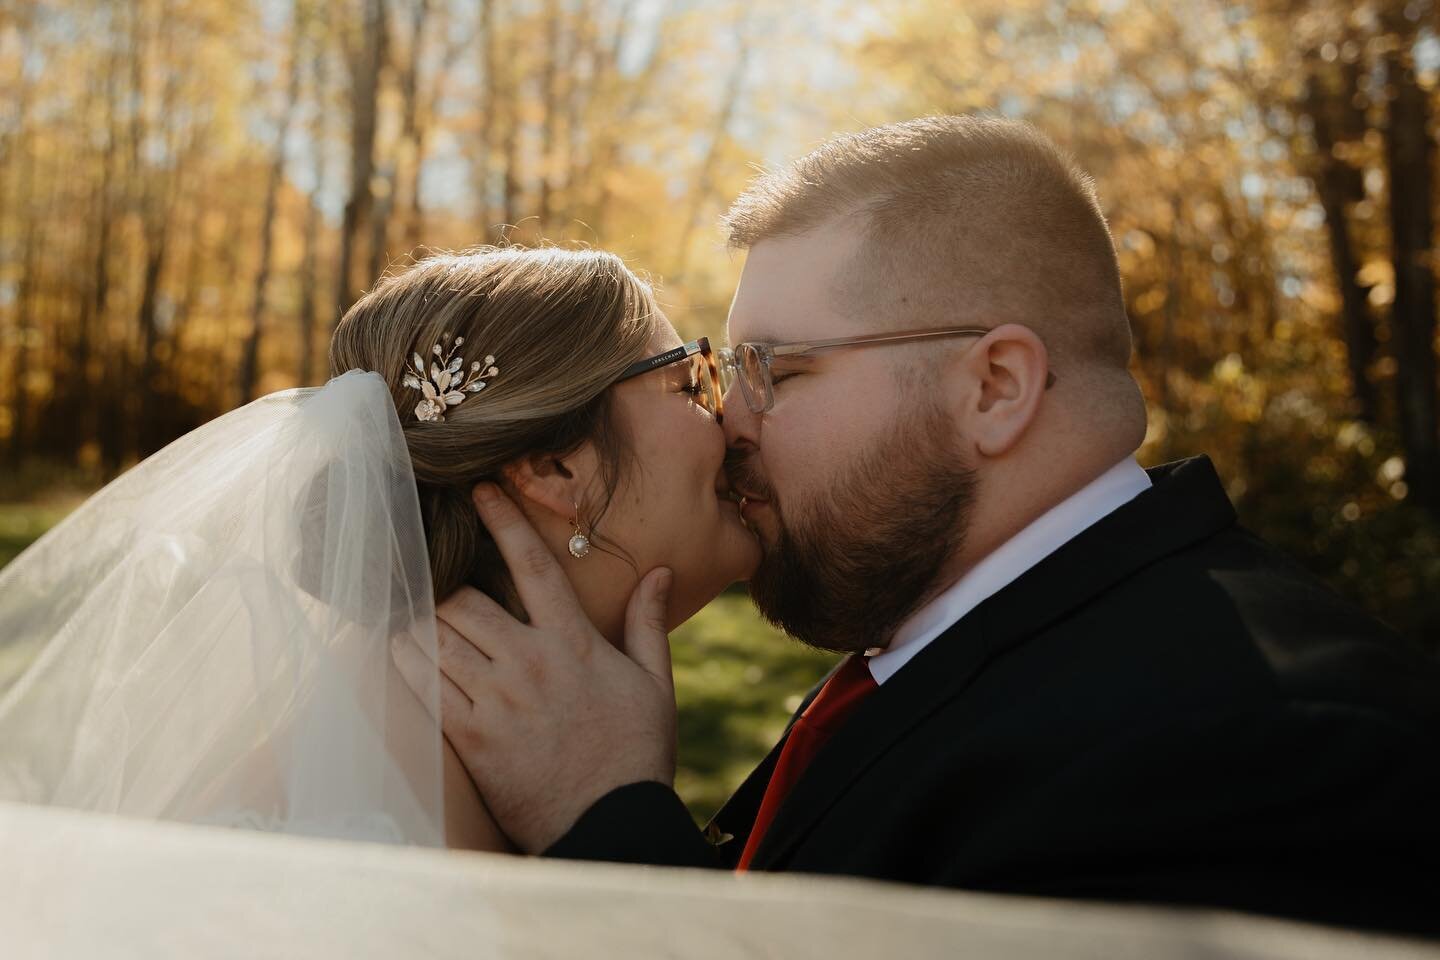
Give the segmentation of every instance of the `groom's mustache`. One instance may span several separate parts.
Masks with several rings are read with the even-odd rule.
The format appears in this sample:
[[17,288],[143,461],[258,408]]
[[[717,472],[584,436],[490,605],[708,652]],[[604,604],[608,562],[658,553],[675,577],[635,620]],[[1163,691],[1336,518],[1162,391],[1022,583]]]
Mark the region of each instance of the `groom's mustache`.
[[754,457],[746,451],[735,447],[728,447],[724,458],[723,467],[733,490],[753,500],[775,501],[774,492],[762,474],[754,465]]

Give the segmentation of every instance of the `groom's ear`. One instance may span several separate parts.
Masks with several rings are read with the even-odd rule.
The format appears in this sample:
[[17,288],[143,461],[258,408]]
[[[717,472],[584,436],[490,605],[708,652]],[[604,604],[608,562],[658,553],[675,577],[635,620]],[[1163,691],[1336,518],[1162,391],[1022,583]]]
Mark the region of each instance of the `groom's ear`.
[[1050,379],[1048,357],[1044,344],[1032,330],[1019,324],[1006,324],[992,330],[956,359],[962,377],[956,379],[964,385],[951,399],[960,406],[955,411],[967,438],[980,456],[992,458],[1003,456],[1017,445],[1034,422]]
[[592,446],[588,442],[575,451],[563,457],[552,454],[537,454],[520,459],[502,468],[504,477],[522,505],[556,514],[568,522],[573,518],[578,504],[583,515],[587,494],[598,475],[598,458]]

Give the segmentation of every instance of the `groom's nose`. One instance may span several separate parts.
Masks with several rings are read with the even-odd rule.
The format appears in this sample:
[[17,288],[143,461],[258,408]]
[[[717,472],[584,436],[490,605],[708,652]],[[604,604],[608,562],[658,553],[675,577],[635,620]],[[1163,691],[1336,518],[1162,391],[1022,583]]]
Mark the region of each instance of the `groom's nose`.
[[723,397],[725,416],[721,425],[728,448],[757,448],[759,441],[759,415],[751,412],[740,389],[737,384],[732,384]]

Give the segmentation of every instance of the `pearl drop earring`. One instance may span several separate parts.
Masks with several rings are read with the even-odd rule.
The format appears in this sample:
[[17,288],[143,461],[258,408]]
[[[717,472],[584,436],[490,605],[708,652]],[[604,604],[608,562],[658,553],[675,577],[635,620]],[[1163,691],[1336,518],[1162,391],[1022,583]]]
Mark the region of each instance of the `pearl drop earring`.
[[574,533],[568,542],[568,549],[571,555],[577,559],[583,559],[591,552],[591,544],[581,527],[579,519],[578,503],[575,503],[575,516],[572,522]]

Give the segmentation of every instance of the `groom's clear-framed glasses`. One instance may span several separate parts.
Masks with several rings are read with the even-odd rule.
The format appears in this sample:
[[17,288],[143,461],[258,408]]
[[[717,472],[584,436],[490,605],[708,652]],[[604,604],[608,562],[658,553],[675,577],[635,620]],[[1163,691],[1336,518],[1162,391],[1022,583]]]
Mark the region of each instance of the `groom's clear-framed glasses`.
[[[991,332],[987,327],[956,327],[905,331],[816,340],[768,344],[756,342],[746,342],[718,350],[721,385],[722,392],[727,392],[737,380],[748,409],[755,414],[767,413],[774,405],[774,382],[772,376],[772,365],[777,358],[799,357],[827,349],[887,344],[955,336],[984,336]],[[1055,376],[1050,372],[1045,385],[1047,389],[1054,385]]]
[[624,370],[614,383],[619,383],[672,364],[687,361],[691,364],[691,386],[697,402],[714,416],[717,423],[723,422],[723,388],[716,357],[708,338],[703,337],[662,353],[637,362]]

